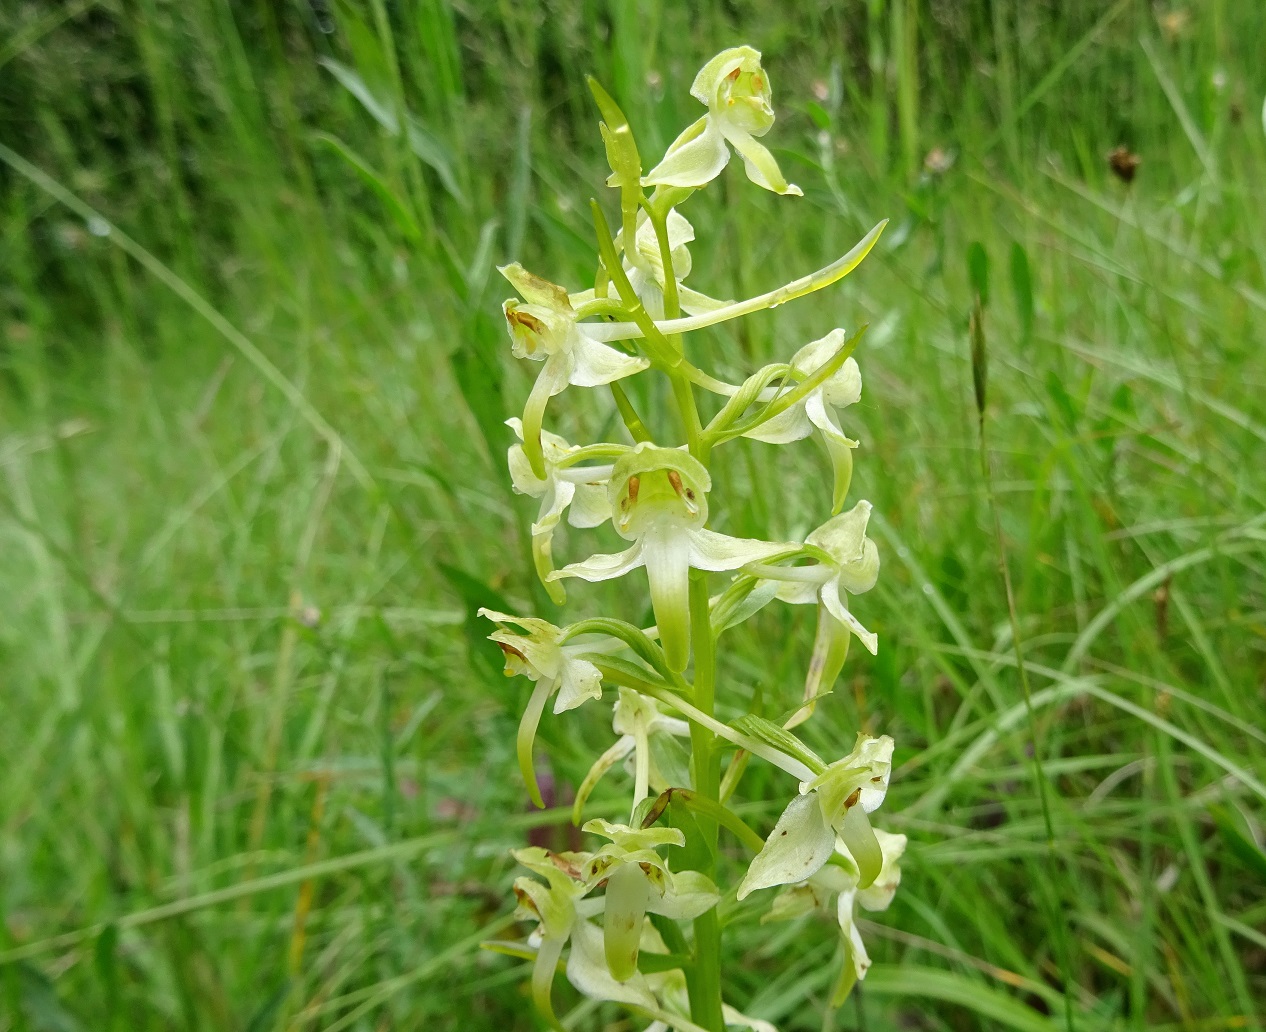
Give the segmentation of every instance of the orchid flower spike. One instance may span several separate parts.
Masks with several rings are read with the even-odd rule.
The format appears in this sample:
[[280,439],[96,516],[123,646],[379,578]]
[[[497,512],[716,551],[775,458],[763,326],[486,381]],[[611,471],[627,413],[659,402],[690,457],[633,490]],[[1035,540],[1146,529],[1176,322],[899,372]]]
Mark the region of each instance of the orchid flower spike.
[[601,386],[632,375],[648,367],[648,360],[624,354],[590,337],[579,322],[565,289],[530,273],[516,262],[498,269],[522,296],[523,301],[511,299],[502,303],[515,356],[545,363],[527,400],[522,422],[523,447],[533,472],[540,480],[546,477],[541,434],[545,410],[550,398],[559,394],[569,385],[588,387]]
[[582,874],[592,858],[588,853],[551,853],[538,846],[512,851],[516,861],[545,880],[523,877],[514,880],[514,891],[518,901],[516,917],[523,920],[534,920],[539,923],[529,940],[537,949],[532,979],[532,995],[538,1010],[553,1028],[562,1028],[553,1013],[551,994],[553,981],[562,951],[578,922],[583,923],[582,917],[600,911],[600,903],[582,899],[591,889]]
[[684,720],[663,715],[654,699],[621,685],[613,716],[613,728],[620,738],[595,761],[577,791],[573,809],[573,823],[579,823],[579,815],[598,781],[617,763],[632,754],[634,758],[633,768],[635,789],[632,803],[634,811],[649,794],[651,787],[660,792],[660,786],[667,784],[662,774],[657,770],[651,745],[652,735],[665,735],[686,738],[690,735],[689,724]]
[[748,178],[754,183],[777,194],[802,195],[800,188],[787,182],[771,152],[755,139],[766,134],[774,122],[769,79],[762,67],[760,53],[747,45],[725,50],[709,61],[699,72],[692,85],[690,94],[708,107],[708,113],[683,131],[668,149],[662,162],[641,180],[644,185],[701,188],[722,172],[730,158],[727,142],[742,156]]
[[[838,371],[799,402],[748,432],[743,436],[771,444],[785,444],[803,439],[817,430],[831,462],[834,475],[832,514],[839,513],[850,485],[853,467],[853,451],[859,444],[845,435],[837,422],[834,410],[852,405],[860,399],[862,384],[859,367],[854,358],[848,357]],[[797,373],[807,376],[827,362],[843,346],[846,335],[844,329],[836,329],[826,336],[803,347],[795,354],[790,363]],[[772,398],[775,392],[771,389],[767,395]]]
[[800,786],[800,793],[786,808],[759,854],[755,857],[736,894],[740,900],[758,889],[807,881],[827,863],[835,849],[837,835],[859,871],[859,887],[870,887],[882,873],[882,853],[867,816],[881,805],[886,794],[891,771],[893,739],[885,735],[877,739],[860,733],[852,752]]
[[[611,515],[606,488],[612,469],[612,464],[567,466],[562,462],[580,449],[557,435],[542,430],[541,439],[545,476],[539,478],[532,468],[521,442],[508,448],[508,465],[515,492],[540,499],[540,509],[531,529],[533,558],[537,573],[555,603],[561,605],[565,602],[565,592],[559,583],[546,579],[553,570],[552,545],[554,533],[564,512],[568,513],[568,523],[575,528],[593,528],[606,522]],[[522,443],[524,437],[522,422],[516,417],[506,421]]]
[[[592,652],[592,645],[564,644],[566,631],[541,619],[516,617],[481,607],[479,615],[500,625],[488,638],[498,644],[505,656],[507,676],[522,674],[537,683],[521,720],[517,737],[517,750],[520,769],[533,801],[538,808],[544,808],[544,804],[536,778],[532,754],[535,735],[546,701],[557,693],[553,712],[557,714],[578,707],[589,699],[602,697],[601,673],[593,663],[580,657],[579,653]],[[515,624],[528,633],[522,634],[506,629],[505,624]]]
[[670,872],[667,862],[655,849],[667,845],[684,846],[686,837],[679,829],[656,827],[642,829],[595,819],[586,823],[582,829],[611,840],[592,855],[585,870],[590,886],[606,881],[604,917],[604,948],[608,969],[618,982],[628,981],[636,972],[644,922],[648,912],[679,920],[692,920],[716,905],[720,897],[712,881],[698,871]]
[[708,516],[707,493],[711,487],[710,475],[700,462],[682,450],[659,447],[643,442],[616,462],[608,490],[616,532],[633,543],[629,549],[615,554],[598,554],[548,575],[553,579],[576,577],[592,582],[614,579],[645,565],[647,570],[652,604],[666,660],[673,670],[683,671],[689,658],[690,615],[688,601],[690,568],[711,571],[731,570],[796,549],[796,545],[730,537],[705,529]]
[[872,505],[864,499],[847,512],[834,517],[806,537],[806,544],[817,549],[821,561],[815,566],[785,567],[758,565],[747,568],[749,573],[778,582],[777,598],[793,604],[816,604],[818,608],[818,626],[804,692],[805,705],[792,717],[787,726],[796,726],[812,714],[816,697],[829,691],[843,666],[852,634],[856,634],[871,654],[877,654],[877,636],[865,628],[848,609],[848,595],[866,592],[877,582],[879,567],[878,549],[865,535]]
[[762,922],[794,919],[814,911],[833,913],[838,922],[845,953],[844,963],[831,1006],[840,1006],[855,982],[864,979],[871,962],[860,934],[856,919],[857,906],[872,912],[887,910],[901,881],[900,859],[907,845],[907,837],[875,828],[874,832],[882,858],[879,874],[868,888],[859,888],[860,874],[852,857],[838,840],[833,859],[807,880],[783,888],[775,898],[769,912],[762,918]]

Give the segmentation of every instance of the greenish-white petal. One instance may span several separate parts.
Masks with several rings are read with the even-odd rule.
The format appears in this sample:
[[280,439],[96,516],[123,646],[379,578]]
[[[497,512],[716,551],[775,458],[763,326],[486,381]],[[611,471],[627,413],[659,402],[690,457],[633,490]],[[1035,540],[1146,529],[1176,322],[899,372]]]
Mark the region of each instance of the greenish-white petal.
[[701,872],[688,870],[674,873],[671,877],[670,889],[661,896],[652,894],[648,907],[649,912],[665,916],[675,920],[694,920],[719,902],[720,895],[715,884]]
[[638,542],[623,552],[612,554],[599,553],[582,562],[570,564],[550,575],[551,581],[569,577],[576,577],[591,582],[599,582],[620,577],[644,565],[642,544]]
[[729,152],[723,136],[710,116],[704,116],[685,130],[668,149],[663,160],[642,179],[643,185],[652,186],[658,185],[697,188],[705,185],[719,175],[729,161]]
[[822,585],[819,596],[823,604],[834,618],[857,635],[869,652],[873,655],[877,654],[878,639],[876,635],[866,629],[846,607],[840,587],[838,577]]
[[593,663],[563,652],[559,674],[559,689],[554,706],[554,712],[558,714],[575,708],[590,699],[600,699],[602,695],[601,673]]
[[788,182],[784,176],[771,152],[751,135],[740,130],[730,130],[723,123],[721,127],[725,139],[730,143],[743,159],[748,178],[758,186],[780,195],[803,196],[802,190],[797,186]]
[[801,882],[812,876],[829,860],[835,846],[835,834],[824,818],[816,794],[810,792],[795,797],[783,812],[761,851],[754,859],[738,889],[737,896],[740,900],[758,889]]
[[[745,433],[744,437],[772,444],[787,444],[807,438],[815,429],[807,414],[806,399],[797,403],[763,423]],[[814,398],[818,392],[812,392],[808,398]]]
[[583,387],[597,387],[635,374],[649,367],[648,359],[628,355],[590,338],[577,329],[571,343],[572,367],[569,380],[572,385]]
[[690,565],[698,569],[710,571],[722,571],[735,570],[745,565],[763,560],[796,549],[797,545],[785,542],[770,542],[753,539],[731,537],[699,527],[689,531]]
[[606,523],[611,517],[611,510],[605,483],[582,483],[576,485],[567,520],[571,526],[578,528],[593,528]]
[[637,974],[622,982],[615,979],[608,968],[604,954],[604,937],[602,932],[589,921],[577,922],[572,934],[572,945],[566,971],[568,980],[579,993],[590,999],[623,1003],[644,1008],[655,1008],[656,1002],[644,976]]

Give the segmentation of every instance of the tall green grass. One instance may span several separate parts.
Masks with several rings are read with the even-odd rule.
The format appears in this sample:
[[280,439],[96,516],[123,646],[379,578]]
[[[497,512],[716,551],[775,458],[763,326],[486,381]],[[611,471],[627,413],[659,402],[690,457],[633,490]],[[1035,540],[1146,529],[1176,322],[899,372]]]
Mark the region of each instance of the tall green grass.
[[[694,115],[689,77],[719,47],[744,40],[764,50],[780,116],[770,140],[805,201],[757,196],[736,173],[694,203],[696,285],[719,297],[751,294],[835,256],[880,216],[893,218],[881,248],[843,288],[708,336],[696,362],[726,377],[794,350],[822,323],[869,324],[855,428],[868,452],[854,492],[875,502],[883,576],[859,604],[883,643],[878,658],[855,657],[808,735],[828,750],[866,726],[899,742],[888,824],[912,837],[897,904],[864,933],[878,963],[842,1014],[826,1010],[834,931],[810,922],[734,943],[735,1003],[786,1028],[1256,1029],[1266,1000],[1266,514],[1266,322],[1262,8],[1223,1],[1160,12],[1142,3],[638,3],[525,5],[414,0],[311,4],[73,0],[0,10],[0,670],[0,1029],[234,1029],[533,1028],[519,965],[477,950],[482,936],[508,933],[510,849],[530,834],[561,847],[574,839],[562,809],[528,814],[509,745],[526,690],[503,677],[475,607],[551,609],[527,573],[523,507],[505,485],[502,419],[529,387],[504,345],[494,264],[510,258],[581,285],[592,251],[586,204],[606,173],[583,75],[610,86],[652,153]],[[817,523],[830,491],[812,448],[790,454],[801,489],[769,499],[773,448],[721,459],[722,530],[787,537]],[[792,608],[767,610],[721,673],[719,705],[757,693],[775,713],[796,697],[813,628]],[[982,478],[968,341],[970,243],[987,256],[988,438],[1000,539]],[[611,729],[583,716],[545,724],[560,807]],[[1008,560],[1033,709],[1025,707],[998,563]],[[1124,144],[1143,159],[1132,186],[1113,177],[1105,154]],[[596,409],[568,417],[614,434],[612,413]],[[574,1028],[601,1028],[607,1016],[579,1004]],[[1049,837],[1031,754],[1048,782]],[[764,829],[777,814],[751,803],[744,817]]]

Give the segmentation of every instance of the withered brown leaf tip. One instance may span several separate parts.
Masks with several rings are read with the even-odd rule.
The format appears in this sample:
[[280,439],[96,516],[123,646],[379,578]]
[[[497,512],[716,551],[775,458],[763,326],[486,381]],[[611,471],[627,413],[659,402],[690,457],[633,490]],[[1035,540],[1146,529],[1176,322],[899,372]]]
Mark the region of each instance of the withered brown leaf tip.
[[1124,182],[1128,184],[1132,182],[1141,163],[1141,158],[1123,145],[1115,148],[1108,156],[1109,165],[1114,174]]

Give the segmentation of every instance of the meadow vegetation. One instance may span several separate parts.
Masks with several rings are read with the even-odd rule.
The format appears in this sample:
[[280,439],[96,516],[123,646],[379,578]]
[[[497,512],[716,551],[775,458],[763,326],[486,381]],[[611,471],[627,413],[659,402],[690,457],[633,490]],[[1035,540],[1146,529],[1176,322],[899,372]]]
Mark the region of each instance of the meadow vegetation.
[[[534,1028],[523,962],[479,950],[481,939],[511,936],[511,847],[575,843],[567,799],[611,731],[600,712],[543,720],[551,808],[529,811],[514,757],[514,732],[531,685],[507,678],[478,607],[555,617],[532,573],[526,529],[536,505],[509,492],[502,417],[521,406],[534,374],[510,360],[495,265],[518,258],[579,288],[593,281],[589,196],[614,208],[586,74],[606,84],[655,155],[697,114],[686,90],[699,64],[722,47],[748,42],[763,52],[780,118],[771,145],[804,200],[762,195],[733,167],[693,205],[695,286],[717,297],[747,297],[833,260],[882,217],[892,222],[864,266],[830,292],[705,333],[696,363],[729,380],[790,354],[828,325],[869,326],[859,351],[866,391],[850,412],[865,449],[853,493],[870,499],[884,574],[857,607],[883,644],[876,659],[856,648],[805,739],[834,756],[863,728],[898,742],[884,826],[909,835],[901,893],[865,932],[875,967],[842,1011],[827,1007],[835,929],[812,920],[727,939],[734,1003],[784,1029],[1257,1029],[1266,1015],[1266,198],[1264,6],[1231,0],[1177,5],[942,0],[633,2],[62,0],[0,8],[0,1030]],[[830,504],[830,474],[809,442],[778,454],[797,474],[774,476],[772,447],[717,455],[728,489],[713,524],[729,534],[797,540]],[[784,711],[798,699],[815,627],[804,607],[768,608],[718,675],[718,709]],[[972,309],[988,361],[988,477],[983,476],[968,329]],[[601,1028],[608,1014],[559,991],[570,1028]],[[644,589],[623,583],[572,588],[573,611],[592,601]],[[578,421],[617,435],[616,415],[597,402],[569,409]],[[613,778],[587,812],[608,817],[624,803]],[[774,803],[741,811],[763,835],[779,814]],[[1016,621],[1011,621],[999,563],[1010,568]],[[726,218],[734,190],[750,218]]]

